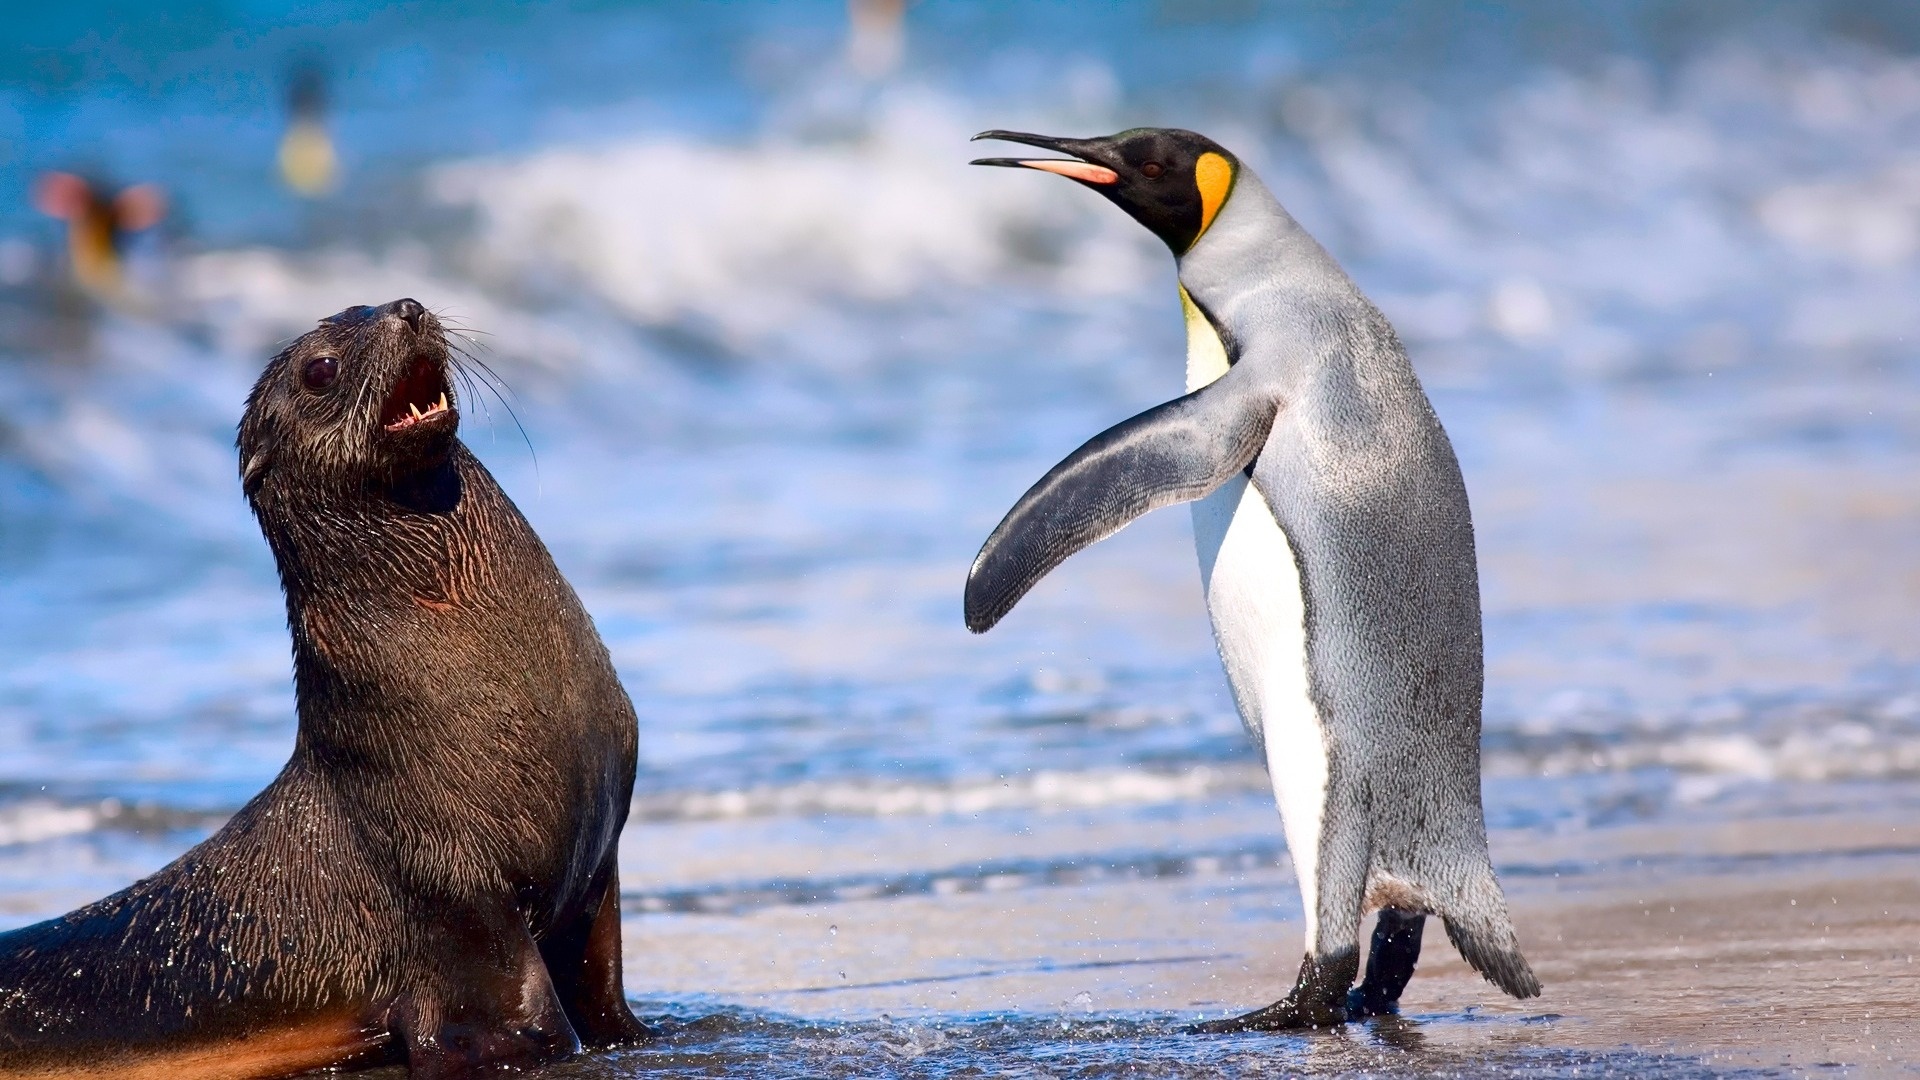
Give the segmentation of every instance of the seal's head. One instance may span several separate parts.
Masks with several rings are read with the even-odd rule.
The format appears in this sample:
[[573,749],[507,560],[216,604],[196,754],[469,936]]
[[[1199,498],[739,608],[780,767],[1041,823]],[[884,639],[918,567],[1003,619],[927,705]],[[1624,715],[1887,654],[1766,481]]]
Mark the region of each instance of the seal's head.
[[251,392],[238,436],[243,490],[257,502],[265,489],[283,485],[382,486],[443,464],[454,441],[459,419],[450,371],[451,353],[441,322],[416,301],[408,297],[380,306],[353,307],[325,320],[273,358]]

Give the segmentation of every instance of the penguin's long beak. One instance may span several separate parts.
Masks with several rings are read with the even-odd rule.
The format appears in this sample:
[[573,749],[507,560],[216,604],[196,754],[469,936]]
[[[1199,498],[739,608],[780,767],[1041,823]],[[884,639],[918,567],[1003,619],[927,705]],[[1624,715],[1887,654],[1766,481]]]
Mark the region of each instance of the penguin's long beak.
[[1110,185],[1118,182],[1119,176],[1117,172],[1093,159],[1097,152],[1094,140],[1088,140],[1053,137],[994,129],[977,134],[972,141],[987,139],[1019,143],[1071,155],[1073,160],[1049,159],[987,158],[971,161],[973,165],[1026,168],[1049,172],[1092,185]]

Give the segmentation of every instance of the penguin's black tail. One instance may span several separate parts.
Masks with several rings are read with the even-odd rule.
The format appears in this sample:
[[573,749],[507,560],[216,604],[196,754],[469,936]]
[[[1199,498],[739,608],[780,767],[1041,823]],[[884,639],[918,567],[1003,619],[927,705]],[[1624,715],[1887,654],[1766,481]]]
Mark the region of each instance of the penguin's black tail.
[[1491,909],[1441,912],[1449,939],[1471,967],[1512,997],[1523,999],[1535,997],[1541,993],[1541,984],[1519,949],[1514,931],[1503,902],[1496,898]]

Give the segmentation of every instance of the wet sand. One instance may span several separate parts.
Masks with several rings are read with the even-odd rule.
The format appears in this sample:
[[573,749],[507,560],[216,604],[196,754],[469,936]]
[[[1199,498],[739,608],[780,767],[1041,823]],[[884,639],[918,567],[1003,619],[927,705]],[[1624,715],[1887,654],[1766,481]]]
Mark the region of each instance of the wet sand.
[[[1245,1050],[1266,1046],[1307,1070],[1510,1074],[1515,1060],[1549,1072],[1636,1074],[1661,1062],[1691,1075],[1750,1070],[1869,1076],[1920,1074],[1920,831],[1910,824],[1919,794],[1909,787],[1773,788],[1679,819],[1595,828],[1496,832],[1492,839],[1526,951],[1548,988],[1536,1001],[1509,1001],[1464,966],[1434,921],[1401,1018],[1309,1037],[1235,1036]],[[864,1024],[882,1017],[917,1031],[990,1015],[1052,1017],[1071,1025],[1103,1017],[1159,1017],[1173,1038],[1172,1024],[1264,1005],[1291,984],[1301,932],[1293,881],[1284,857],[1247,870],[1200,859],[1083,883],[1046,884],[1030,872],[954,876],[890,898],[775,903],[741,890],[736,911],[632,913],[663,896],[683,852],[713,856],[713,827],[633,826],[627,837],[628,872],[628,989],[655,1010],[692,1001],[810,1020]],[[1255,799],[1155,815],[1027,815],[1024,829],[1003,836],[992,822],[849,822],[797,858],[815,866],[812,877],[901,881],[908,865],[974,865],[982,856],[1113,849],[1120,865],[1131,848],[1228,850],[1270,825]],[[766,876],[793,881],[770,850]]]

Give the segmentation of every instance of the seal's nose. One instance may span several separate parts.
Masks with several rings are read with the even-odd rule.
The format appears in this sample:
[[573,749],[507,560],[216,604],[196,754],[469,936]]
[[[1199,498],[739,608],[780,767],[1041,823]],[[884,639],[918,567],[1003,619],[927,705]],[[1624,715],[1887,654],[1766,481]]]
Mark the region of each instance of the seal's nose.
[[425,308],[417,301],[411,298],[404,298],[393,302],[386,307],[388,311],[404,320],[415,333],[420,331],[423,317],[426,313]]

